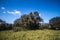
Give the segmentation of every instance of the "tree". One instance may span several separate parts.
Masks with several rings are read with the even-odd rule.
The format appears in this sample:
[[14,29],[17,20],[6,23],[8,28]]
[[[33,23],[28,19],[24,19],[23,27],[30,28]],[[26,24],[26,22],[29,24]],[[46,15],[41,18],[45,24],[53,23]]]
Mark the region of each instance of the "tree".
[[12,24],[6,23],[5,26],[6,29],[4,30],[11,30],[12,28]]
[[30,29],[39,29],[39,22],[40,22],[44,19],[40,18],[40,17],[38,12],[36,10],[33,14],[31,11],[30,15],[30,19],[29,17],[30,21]]
[[4,21],[0,19],[0,31],[3,30],[5,30],[5,21]]
[[56,28],[60,29],[60,17],[55,17],[51,19],[50,18],[49,23],[52,29],[56,29]]
[[2,23],[4,23],[6,22],[0,19],[0,23],[4,22]]
[[3,30],[8,30],[12,29],[12,24],[9,24],[4,21],[0,19],[0,31]]
[[17,19],[14,21],[14,25],[17,26],[22,27],[24,29],[38,29],[39,27],[38,26],[40,21],[41,23],[42,19],[41,17],[40,19],[39,13],[37,11],[33,13],[31,11],[28,15],[26,14],[22,15],[21,18]]

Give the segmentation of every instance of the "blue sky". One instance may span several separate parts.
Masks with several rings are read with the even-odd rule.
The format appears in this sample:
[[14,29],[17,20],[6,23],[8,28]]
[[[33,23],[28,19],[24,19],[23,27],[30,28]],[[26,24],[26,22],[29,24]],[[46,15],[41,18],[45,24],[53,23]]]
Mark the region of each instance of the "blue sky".
[[0,19],[4,20],[8,23],[14,23],[12,22],[21,16],[21,15],[30,13],[31,12],[38,11],[40,15],[40,17],[44,19],[44,22],[48,23],[51,18],[58,16],[60,16],[60,0],[0,0]]

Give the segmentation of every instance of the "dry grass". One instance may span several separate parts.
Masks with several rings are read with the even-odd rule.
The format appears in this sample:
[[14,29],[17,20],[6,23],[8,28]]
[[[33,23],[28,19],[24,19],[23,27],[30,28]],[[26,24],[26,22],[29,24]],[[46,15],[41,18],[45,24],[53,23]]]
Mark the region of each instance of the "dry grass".
[[34,30],[26,31],[14,32],[11,30],[9,31],[1,31],[0,34],[0,40],[60,40],[60,30]]

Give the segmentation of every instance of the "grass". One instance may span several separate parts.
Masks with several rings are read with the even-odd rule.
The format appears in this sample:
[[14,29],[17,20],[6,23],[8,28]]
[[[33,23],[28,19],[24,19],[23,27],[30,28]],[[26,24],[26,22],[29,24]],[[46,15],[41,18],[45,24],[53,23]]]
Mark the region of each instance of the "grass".
[[1,31],[0,34],[0,40],[60,40],[60,30],[35,30],[23,31],[15,32],[11,30],[7,31]]

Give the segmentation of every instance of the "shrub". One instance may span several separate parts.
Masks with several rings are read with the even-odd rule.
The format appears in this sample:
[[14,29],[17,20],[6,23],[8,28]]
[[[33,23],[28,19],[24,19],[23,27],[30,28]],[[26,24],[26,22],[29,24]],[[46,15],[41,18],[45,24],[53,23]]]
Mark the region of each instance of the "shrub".
[[49,23],[51,27],[51,29],[60,29],[60,17],[55,17],[51,19],[50,18]]
[[17,32],[18,31],[23,31],[24,29],[20,27],[15,27],[14,26],[13,31]]

